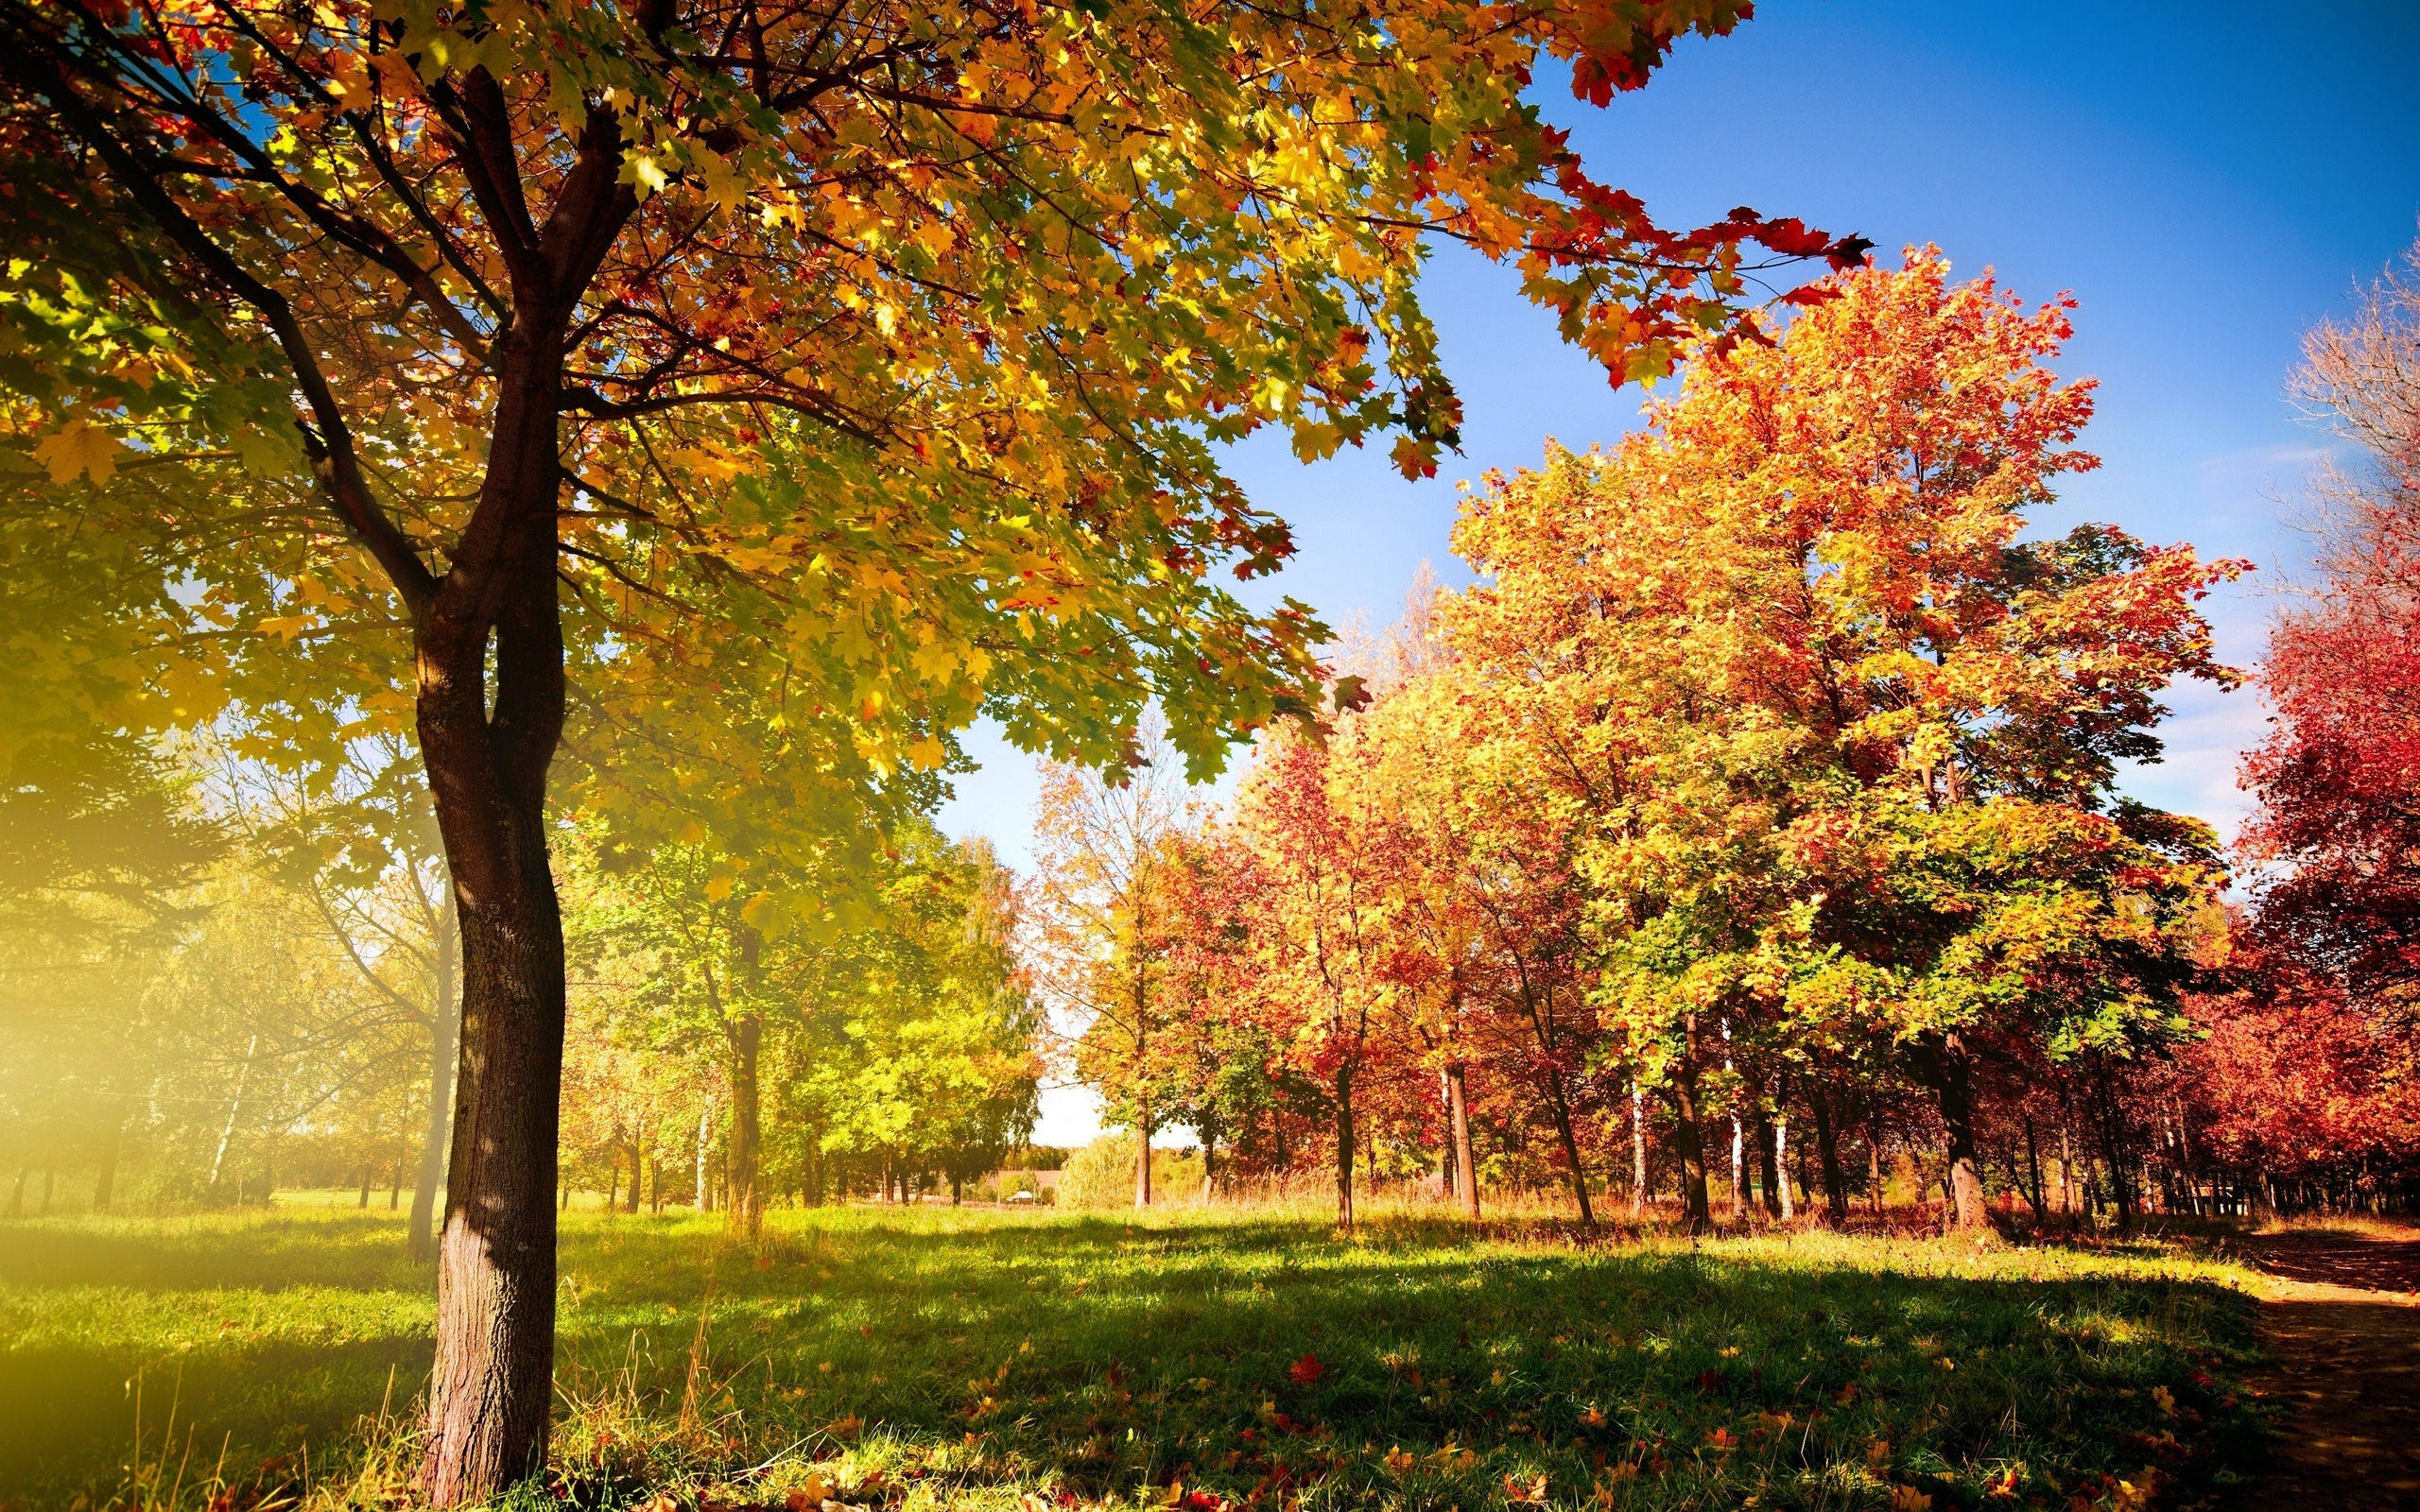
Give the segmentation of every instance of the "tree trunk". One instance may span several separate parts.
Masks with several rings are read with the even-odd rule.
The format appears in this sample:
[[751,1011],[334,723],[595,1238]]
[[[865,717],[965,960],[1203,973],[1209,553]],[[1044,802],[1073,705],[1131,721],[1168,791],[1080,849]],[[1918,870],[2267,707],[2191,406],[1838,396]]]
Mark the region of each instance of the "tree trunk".
[[1675,1115],[1673,1143],[1680,1169],[1685,1228],[1691,1235],[1703,1234],[1712,1228],[1708,1185],[1694,1074],[1685,1067],[1673,1079],[1669,1093]]
[[2037,1226],[2047,1221],[2047,1199],[2034,1121],[2029,1110],[2023,1117],[2031,1183],[2026,1194]]
[[1745,1161],[1745,1141],[1742,1121],[1735,1111],[1730,1118],[1731,1139],[1730,1153],[1731,1208],[1734,1224],[1744,1227],[1748,1221],[1749,1211]]
[[2137,1203],[2127,1163],[2122,1110],[2118,1108],[2105,1067],[2097,1069],[2095,1085],[2099,1099],[2097,1121],[2100,1126],[2103,1153],[2110,1170],[2110,1187],[2118,1214],[2118,1233],[2132,1235]]
[[[519,505],[497,540],[466,541],[418,633],[419,733],[442,835],[461,936],[461,1032],[439,1261],[439,1314],[421,1493],[438,1507],[484,1499],[536,1471],[544,1462],[551,1406],[555,1304],[559,1107],[564,1022],[564,965],[561,918],[546,848],[545,779],[563,716],[562,651],[555,576],[556,425],[552,389],[508,383],[502,386],[480,515],[499,490],[517,493]],[[482,548],[500,557],[483,585],[500,591],[489,604],[456,603],[456,577]]]
[[562,929],[546,862],[539,805],[533,802],[519,822],[518,888],[463,900],[463,1047],[438,1267],[440,1304],[423,1492],[439,1507],[485,1497],[534,1471],[544,1463],[552,1397],[558,1117],[563,1026]]
[[1914,1070],[1932,1091],[1947,1137],[1945,1182],[1948,1189],[1954,1228],[1973,1231],[1989,1226],[1976,1136],[1971,1057],[1960,1036],[1953,1033],[1921,1039],[1912,1046]]
[[1643,1110],[1643,1091],[1637,1079],[1633,1077],[1630,1089],[1633,1177],[1632,1217],[1634,1223],[1643,1222],[1648,1195],[1648,1160]]
[[[114,1179],[124,1130],[123,1121],[113,1121],[109,1127],[102,1144],[93,1210],[97,1212],[108,1212],[112,1206]],[[364,1203],[366,1207],[367,1178],[365,1175],[364,1189]]]
[[725,1028],[731,1050],[730,1083],[733,1114],[728,1161],[730,1198],[728,1209],[730,1229],[752,1240],[761,1236],[763,1209],[759,1074],[759,1055],[762,1034],[762,1017],[750,1013],[728,1022]]
[[1582,1228],[1594,1230],[1595,1221],[1587,1181],[1587,1173],[1576,1137],[1576,1131],[1560,1073],[1549,1069],[1547,1075],[1549,1108],[1567,1163]]
[[24,1196],[28,1172],[28,1167],[20,1166],[16,1175],[6,1216],[11,1219],[23,1217],[24,1210]]
[[1151,1139],[1152,1131],[1149,1095],[1147,1091],[1138,1097],[1136,1123],[1138,1142],[1134,1179],[1134,1205],[1137,1210],[1148,1209],[1152,1201],[1151,1172]]
[[1350,1231],[1354,1224],[1354,1163],[1356,1138],[1352,1101],[1352,1075],[1348,1069],[1340,1068],[1337,1075],[1335,1108],[1337,1224],[1340,1229]]
[[1779,1189],[1783,1178],[1779,1158],[1783,1147],[1774,1126],[1774,1120],[1759,1108],[1753,1118],[1757,1154],[1757,1163],[1762,1203],[1770,1216],[1779,1218],[1785,1214],[1785,1199]]
[[1793,1221],[1795,1214],[1793,1196],[1789,1184],[1788,1158],[1789,1121],[1787,1110],[1777,1110],[1773,1118],[1772,1163],[1779,1194],[1779,1215],[1784,1222]]
[[243,1098],[253,1058],[257,1051],[258,1036],[255,1032],[250,1039],[246,1055],[215,1152],[207,1185],[214,1191],[219,1184],[228,1149],[238,1120]]
[[1882,1143],[1878,1113],[1868,1118],[1867,1136],[1869,1161],[1869,1194],[1872,1210],[1877,1219],[1883,1215],[1885,1209],[1884,1180],[1879,1154]]
[[1446,1113],[1447,1123],[1438,1156],[1437,1177],[1439,1194],[1450,1196],[1456,1189],[1455,1177],[1456,1170],[1450,1124],[1451,1091],[1448,1074],[1441,1069],[1439,1085],[1441,1111]]
[[1469,1220],[1476,1222],[1480,1218],[1480,1198],[1476,1175],[1467,1102],[1467,1068],[1458,1060],[1446,1070],[1452,1157],[1456,1169],[1456,1188]]
[[372,1182],[373,1167],[366,1160],[361,1170],[357,1204],[357,1210],[367,1211]]
[[636,201],[632,190],[613,185],[620,160],[616,122],[593,114],[548,218],[539,262],[514,270],[513,313],[493,345],[494,398],[479,498],[415,611],[416,721],[460,931],[461,1027],[439,1264],[439,1312],[420,1494],[440,1508],[489,1498],[541,1469],[545,1458],[553,1386],[559,1113],[566,995],[562,921],[547,851],[546,782],[567,706],[558,579],[561,398],[565,335],[575,301]]
[[438,1191],[443,1176],[451,1120],[457,1056],[461,1022],[461,1003],[458,988],[458,937],[457,909],[452,887],[445,888],[438,916],[432,985],[434,995],[427,1060],[428,1100],[406,1240],[407,1252],[413,1261],[426,1261],[434,1254],[434,1225]]
[[1828,1094],[1818,1091],[1809,1099],[1816,1127],[1816,1143],[1828,1219],[1835,1228],[1844,1227],[1848,1217],[1848,1195],[1839,1153],[1839,1132]]

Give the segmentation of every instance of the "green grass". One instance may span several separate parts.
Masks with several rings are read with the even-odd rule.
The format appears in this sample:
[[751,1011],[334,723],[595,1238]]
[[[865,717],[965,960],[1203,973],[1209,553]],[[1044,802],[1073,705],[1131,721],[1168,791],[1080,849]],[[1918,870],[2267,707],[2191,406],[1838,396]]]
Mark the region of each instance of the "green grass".
[[[2238,1376],[2252,1349],[2244,1273],[2152,1246],[2087,1252],[1804,1234],[1711,1243],[1652,1240],[1591,1247],[1467,1235],[1449,1221],[1397,1215],[1340,1242],[1314,1218],[1174,1213],[1143,1224],[1063,1214],[859,1209],[774,1215],[763,1246],[732,1244],[711,1218],[570,1214],[564,1233],[556,1493],[582,1506],[637,1505],[668,1486],[677,1504],[779,1504],[812,1475],[850,1501],[927,1507],[1164,1502],[1174,1480],[1196,1506],[1475,1508],[1539,1495],[1553,1507],[1862,1507],[1980,1504],[2115,1504],[2152,1483],[2162,1505],[2192,1505],[2240,1475],[2261,1435]],[[400,1258],[394,1219],[332,1208],[238,1216],[43,1219],[0,1225],[0,1505],[144,1504],[198,1506],[223,1483],[323,1504],[404,1504],[412,1402],[427,1371],[430,1275]]]

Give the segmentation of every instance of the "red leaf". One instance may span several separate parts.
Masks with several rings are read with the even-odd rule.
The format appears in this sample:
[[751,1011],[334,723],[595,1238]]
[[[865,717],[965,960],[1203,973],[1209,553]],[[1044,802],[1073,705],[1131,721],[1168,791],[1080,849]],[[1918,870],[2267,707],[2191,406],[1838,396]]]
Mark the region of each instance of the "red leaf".
[[1315,1354],[1307,1352],[1289,1367],[1288,1374],[1293,1381],[1300,1384],[1308,1384],[1317,1380],[1323,1374],[1324,1366]]

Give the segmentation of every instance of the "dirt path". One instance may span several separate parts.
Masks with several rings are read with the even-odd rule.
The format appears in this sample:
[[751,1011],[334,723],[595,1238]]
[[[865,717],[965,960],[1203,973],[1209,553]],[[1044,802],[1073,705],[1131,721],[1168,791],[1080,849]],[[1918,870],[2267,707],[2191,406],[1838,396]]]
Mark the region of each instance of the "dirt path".
[[2273,1471],[2254,1489],[2245,1505],[2265,1508],[2312,1507],[2333,1512],[2420,1507],[2420,1239],[2374,1238],[2344,1232],[2301,1231],[2264,1236],[2246,1243],[2247,1255],[2270,1277],[2258,1326],[2274,1362],[2253,1380],[2256,1389],[2290,1409]]

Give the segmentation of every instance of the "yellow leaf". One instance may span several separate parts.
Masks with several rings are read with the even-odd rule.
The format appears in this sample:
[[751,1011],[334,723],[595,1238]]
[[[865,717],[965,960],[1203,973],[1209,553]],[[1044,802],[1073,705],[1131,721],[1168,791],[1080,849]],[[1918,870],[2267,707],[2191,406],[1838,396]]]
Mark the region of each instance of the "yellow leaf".
[[1928,1512],[1932,1505],[1932,1499],[1930,1495],[1913,1486],[1894,1486],[1892,1492],[1891,1512]]
[[80,474],[88,474],[95,485],[107,483],[113,474],[119,441],[106,429],[81,417],[69,421],[60,431],[35,445],[33,456],[46,467],[54,483],[66,484]]

